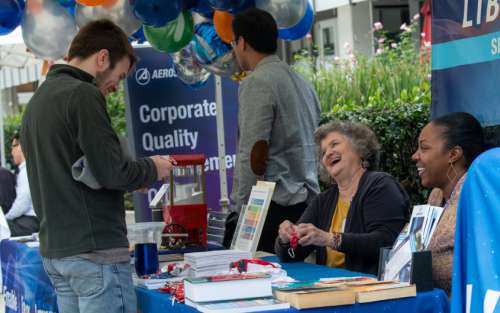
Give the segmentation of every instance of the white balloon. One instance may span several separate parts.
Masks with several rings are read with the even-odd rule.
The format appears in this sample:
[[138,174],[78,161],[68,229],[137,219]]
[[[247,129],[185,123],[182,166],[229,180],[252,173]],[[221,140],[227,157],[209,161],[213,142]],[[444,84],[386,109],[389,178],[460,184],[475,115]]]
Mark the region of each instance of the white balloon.
[[40,8],[36,10],[25,10],[25,15],[21,24],[23,38],[26,45],[30,50],[34,54],[38,57],[45,59],[56,60],[63,58],[67,53],[71,42],[77,31],[75,20],[64,8],[55,1],[44,1],[40,4]]
[[275,19],[277,24],[278,24],[278,28],[288,28],[294,26],[304,17],[308,2],[308,0],[256,0],[255,4],[256,8],[269,12]]
[[99,5],[97,6],[88,6],[77,4],[75,14],[77,26],[81,27],[92,21],[100,19],[109,19],[117,25],[129,36],[136,32],[142,25],[142,22],[134,16],[129,0],[117,0],[111,7]]

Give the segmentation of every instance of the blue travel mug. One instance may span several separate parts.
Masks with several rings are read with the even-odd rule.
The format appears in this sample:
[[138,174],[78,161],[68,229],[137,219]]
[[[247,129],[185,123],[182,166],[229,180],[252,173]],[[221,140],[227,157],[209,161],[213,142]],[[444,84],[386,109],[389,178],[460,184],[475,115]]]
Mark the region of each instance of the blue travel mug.
[[137,244],[135,246],[134,258],[135,256],[135,267],[137,275],[140,277],[157,273],[159,267],[157,246],[156,243],[143,243]]

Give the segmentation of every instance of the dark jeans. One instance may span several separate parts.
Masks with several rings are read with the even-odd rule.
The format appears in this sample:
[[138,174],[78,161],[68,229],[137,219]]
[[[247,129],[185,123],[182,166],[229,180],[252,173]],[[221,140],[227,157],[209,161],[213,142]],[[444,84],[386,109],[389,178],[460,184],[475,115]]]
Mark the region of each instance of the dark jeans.
[[274,244],[276,239],[278,235],[279,226],[283,221],[288,220],[292,222],[292,223],[296,223],[301,216],[305,210],[307,206],[306,202],[299,203],[291,206],[282,206],[272,201],[271,202],[263,228],[257,249],[257,251],[263,251],[275,254],[274,253]]
[[37,218],[33,216],[28,216],[24,215],[12,220],[7,220],[7,222],[11,232],[11,236],[15,237],[16,236],[25,236],[30,235],[39,231],[39,222]]

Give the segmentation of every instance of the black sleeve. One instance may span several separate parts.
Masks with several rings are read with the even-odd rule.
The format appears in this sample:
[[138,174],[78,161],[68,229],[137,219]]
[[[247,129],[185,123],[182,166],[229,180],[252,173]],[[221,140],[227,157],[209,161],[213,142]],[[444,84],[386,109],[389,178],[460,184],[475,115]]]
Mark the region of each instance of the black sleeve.
[[391,246],[398,235],[408,220],[409,208],[410,204],[407,194],[392,176],[383,176],[372,184],[367,191],[365,197],[361,201],[364,224],[366,231],[365,233],[344,233],[342,236],[342,242],[339,251],[347,254],[354,255],[369,259],[378,260],[379,250],[382,247]]
[[5,215],[9,211],[16,197],[16,192],[15,188],[16,182],[15,175],[10,172],[6,169],[0,168],[0,205]]
[[[275,252],[276,254],[282,262],[295,262],[302,261],[311,254],[316,247],[312,245],[308,246],[299,246],[294,250],[295,256],[294,258],[290,257],[288,250],[290,248],[290,244],[284,244],[280,241],[278,236],[275,241]],[[305,223],[310,223],[315,225],[319,228],[318,224],[320,207],[321,202],[320,199],[321,195],[318,195],[313,199],[304,212],[296,224]]]
[[87,159],[91,171],[97,180],[104,188],[118,190],[130,191],[150,185],[156,180],[157,176],[156,167],[151,159],[145,158],[134,161],[126,160],[121,149],[118,137],[112,128],[110,120],[105,107],[106,103],[104,97],[96,88],[82,84],[73,95],[70,104],[70,121],[76,125],[77,133],[77,141],[80,148]]

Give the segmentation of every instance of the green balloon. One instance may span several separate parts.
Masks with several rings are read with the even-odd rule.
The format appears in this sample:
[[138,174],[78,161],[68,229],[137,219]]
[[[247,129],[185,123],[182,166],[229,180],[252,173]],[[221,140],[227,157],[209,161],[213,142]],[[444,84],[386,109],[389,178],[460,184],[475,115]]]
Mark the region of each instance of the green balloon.
[[153,47],[163,52],[172,53],[179,51],[189,43],[193,37],[194,33],[194,24],[192,16],[189,11],[185,10],[174,20],[161,27],[153,27],[144,25],[144,33],[146,38]]

